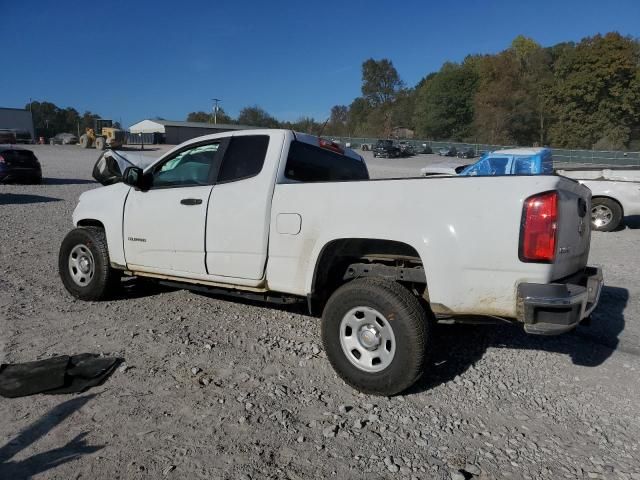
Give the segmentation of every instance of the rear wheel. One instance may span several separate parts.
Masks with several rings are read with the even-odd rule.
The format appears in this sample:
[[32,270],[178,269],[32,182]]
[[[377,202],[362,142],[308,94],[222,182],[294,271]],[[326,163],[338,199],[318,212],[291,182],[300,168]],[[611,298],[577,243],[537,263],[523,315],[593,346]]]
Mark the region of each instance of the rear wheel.
[[427,345],[431,338],[429,317],[417,298],[398,283],[381,279],[368,278],[354,280],[336,290],[327,303],[323,313],[322,330],[323,344],[330,362],[338,374],[347,384],[364,393],[380,395],[394,395],[410,387],[422,374],[426,359]]
[[85,134],[80,137],[79,142],[82,148],[89,148],[91,143],[88,136]]
[[96,227],[84,227],[74,229],[66,235],[62,243],[59,254],[59,273],[64,286],[74,297],[84,300],[101,300],[111,296],[120,278],[120,272],[111,268],[105,234],[103,229]]
[[612,231],[619,227],[623,219],[622,209],[619,203],[614,200],[607,198],[595,198],[592,200],[591,221],[592,229],[598,231]]
[[105,148],[105,138],[103,137],[97,137],[95,140],[95,145],[96,149],[100,150],[104,150]]

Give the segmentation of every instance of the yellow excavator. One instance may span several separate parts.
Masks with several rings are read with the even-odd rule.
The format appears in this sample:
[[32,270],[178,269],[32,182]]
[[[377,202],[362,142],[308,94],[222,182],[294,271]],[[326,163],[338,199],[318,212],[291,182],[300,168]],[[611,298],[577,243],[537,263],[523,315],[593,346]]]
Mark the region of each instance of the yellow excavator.
[[99,150],[103,150],[107,148],[115,149],[120,147],[125,144],[126,136],[125,131],[113,127],[113,123],[112,120],[100,119],[94,119],[94,124],[93,128],[87,128],[85,133],[80,137],[79,142],[82,148],[90,148],[94,147]]

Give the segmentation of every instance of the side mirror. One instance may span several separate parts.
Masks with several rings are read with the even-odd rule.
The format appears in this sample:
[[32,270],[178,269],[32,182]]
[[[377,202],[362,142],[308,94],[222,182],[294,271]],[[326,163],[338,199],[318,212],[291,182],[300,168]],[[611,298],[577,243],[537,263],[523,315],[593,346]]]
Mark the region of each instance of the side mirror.
[[131,167],[127,167],[124,173],[123,178],[123,182],[128,185],[133,187],[142,188],[144,185],[144,179],[143,170],[138,167],[133,166]]

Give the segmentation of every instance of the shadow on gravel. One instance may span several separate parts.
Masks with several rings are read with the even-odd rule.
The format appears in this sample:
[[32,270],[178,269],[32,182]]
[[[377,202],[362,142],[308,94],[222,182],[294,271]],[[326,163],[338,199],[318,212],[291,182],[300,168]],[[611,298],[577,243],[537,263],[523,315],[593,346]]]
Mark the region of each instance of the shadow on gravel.
[[138,298],[149,297],[176,290],[177,289],[162,285],[156,282],[140,278],[131,277],[129,278],[123,278],[123,279],[117,292],[111,300],[113,301],[126,300]]
[[551,337],[527,335],[520,325],[512,324],[468,325],[459,324],[449,325],[437,325],[435,347],[425,376],[406,393],[410,394],[422,392],[452,380],[463,373],[482,358],[488,348],[501,348],[539,350],[569,355],[575,365],[594,367],[602,364],[617,349],[640,355],[640,345],[628,344],[619,345],[619,336],[625,325],[624,313],[629,297],[628,289],[605,286],[598,306],[592,317],[591,326],[580,326],[571,333]]
[[93,184],[97,184],[96,180],[78,179],[56,178],[43,178],[43,184],[50,185],[76,185]]
[[57,198],[37,195],[25,194],[0,193],[0,205],[11,205],[55,202],[62,200]]
[[272,309],[300,315],[309,316],[309,311],[306,302],[302,301],[291,303],[285,303],[267,302],[264,300],[255,300],[239,296],[234,296],[226,294],[220,293],[206,292],[194,290],[190,293],[203,296],[213,299],[230,302],[259,307]]
[[24,430],[0,449],[0,479],[30,479],[60,465],[74,460],[81,456],[101,450],[104,446],[93,446],[87,445],[85,438],[88,432],[79,434],[65,445],[45,452],[33,455],[23,460],[10,461],[10,459],[43,437],[96,396],[96,394],[73,398],[56,406]]

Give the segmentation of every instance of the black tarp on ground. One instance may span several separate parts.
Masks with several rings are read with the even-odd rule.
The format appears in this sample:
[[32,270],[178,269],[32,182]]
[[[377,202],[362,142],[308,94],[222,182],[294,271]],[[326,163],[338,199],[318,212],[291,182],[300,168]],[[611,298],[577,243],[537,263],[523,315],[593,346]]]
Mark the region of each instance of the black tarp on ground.
[[41,393],[52,394],[75,393],[84,391],[103,382],[123,359],[115,357],[101,357],[96,354],[85,353],[72,356],[59,356],[37,361],[15,364],[0,364],[0,397],[13,398]]

